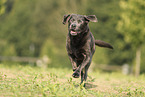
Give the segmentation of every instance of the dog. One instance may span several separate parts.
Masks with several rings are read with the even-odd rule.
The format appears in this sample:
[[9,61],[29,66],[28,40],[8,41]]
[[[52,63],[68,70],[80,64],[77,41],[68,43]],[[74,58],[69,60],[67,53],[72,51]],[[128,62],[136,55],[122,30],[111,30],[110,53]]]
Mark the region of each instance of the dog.
[[[95,45],[102,47],[104,47],[112,49],[114,48],[108,43],[104,42],[100,40],[95,40],[92,33],[90,31],[88,24],[90,22],[96,22],[98,21],[95,15],[87,15],[89,16],[83,15],[74,14],[70,14],[68,15],[64,15],[63,21],[63,25],[64,24],[68,23],[68,33],[66,43],[66,47],[69,58],[72,64],[72,66],[74,73],[71,75],[75,78],[79,78],[81,74],[81,84],[85,81],[87,80],[87,72],[92,60],[93,55],[95,51]],[[85,82],[84,85],[85,87]]]

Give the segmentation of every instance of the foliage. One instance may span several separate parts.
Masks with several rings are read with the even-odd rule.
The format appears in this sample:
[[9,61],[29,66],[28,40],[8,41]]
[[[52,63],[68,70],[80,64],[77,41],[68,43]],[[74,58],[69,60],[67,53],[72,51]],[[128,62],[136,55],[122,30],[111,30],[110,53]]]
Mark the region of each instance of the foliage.
[[145,36],[145,27],[144,29],[145,23],[144,24],[145,20],[144,18],[145,12],[144,13],[145,8],[145,1],[143,0],[122,0],[121,2],[120,0],[120,5],[123,10],[121,15],[121,19],[118,23],[118,29],[124,37],[125,41],[131,45],[136,51],[136,76],[138,76],[140,72],[140,68],[141,46],[143,45]]
[[0,49],[1,49],[0,52],[1,56],[12,56],[16,55],[16,51],[15,50],[14,45],[6,43],[8,42],[4,40],[0,40],[0,46],[1,44]]
[[84,96],[103,97],[105,96],[110,97],[131,96],[135,97],[140,96],[145,96],[145,87],[143,86],[145,78],[145,75],[141,75],[138,79],[134,78],[135,77],[121,75],[120,73],[110,73],[93,72],[88,74],[92,75],[88,77],[88,80],[85,88],[81,85],[79,85],[80,79],[75,79],[70,76],[72,72],[68,69],[62,68],[64,69],[58,69],[54,68],[44,69],[36,68],[28,66],[16,65],[8,65],[0,64],[0,83],[1,81],[0,88],[1,89],[0,94],[2,96],[19,96],[24,97],[29,96],[33,97],[40,96],[46,97],[53,96]]
[[51,62],[52,63],[48,64],[48,67],[63,67],[61,66],[66,67],[71,67],[71,65],[68,56],[67,58],[67,53],[68,52],[64,51],[65,44],[59,44],[61,45],[56,44],[56,42],[50,39],[46,40],[46,41],[42,48],[41,53],[41,57],[45,56],[45,55],[49,57]]
[[144,9],[145,11],[145,1],[143,0],[122,0],[121,2],[120,0],[120,5],[123,10],[122,14],[121,15],[121,19],[118,24],[118,29],[125,37],[126,42],[128,42],[132,45],[134,46],[132,47],[137,47],[143,44],[144,43],[145,33],[145,28],[144,30],[145,24],[145,20],[144,18],[145,14]]
[[5,6],[6,0],[1,0],[0,3],[0,15],[3,14],[4,14],[6,6],[5,8]]

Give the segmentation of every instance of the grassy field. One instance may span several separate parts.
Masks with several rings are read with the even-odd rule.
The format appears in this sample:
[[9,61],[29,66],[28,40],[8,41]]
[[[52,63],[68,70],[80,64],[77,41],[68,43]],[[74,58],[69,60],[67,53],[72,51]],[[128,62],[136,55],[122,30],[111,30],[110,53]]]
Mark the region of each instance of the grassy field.
[[94,72],[90,72],[89,75],[86,87],[85,89],[84,87],[79,85],[80,79],[75,79],[71,77],[72,71],[73,70],[66,69],[50,68],[46,69],[38,68],[39,67],[23,66],[19,65],[11,66],[0,64],[0,97],[12,97],[10,96],[17,97],[29,97],[50,96],[63,96],[61,97],[77,96],[82,97],[80,96],[95,97],[145,97],[145,75],[141,75],[140,77],[136,78],[135,78],[131,76],[126,76],[119,73],[112,73]]

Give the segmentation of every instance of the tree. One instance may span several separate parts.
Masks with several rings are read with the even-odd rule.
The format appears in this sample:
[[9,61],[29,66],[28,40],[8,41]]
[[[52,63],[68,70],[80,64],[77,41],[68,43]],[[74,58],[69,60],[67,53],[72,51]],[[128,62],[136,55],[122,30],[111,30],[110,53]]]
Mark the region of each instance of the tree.
[[120,6],[122,9],[123,10],[121,16],[120,16],[121,18],[119,22],[118,23],[117,28],[121,33],[124,37],[125,41],[131,45],[136,51],[136,60],[135,75],[138,76],[139,76],[140,72],[141,55],[141,48],[144,42],[145,36],[145,17],[144,19],[145,13],[145,1],[143,0],[121,0],[120,2]]

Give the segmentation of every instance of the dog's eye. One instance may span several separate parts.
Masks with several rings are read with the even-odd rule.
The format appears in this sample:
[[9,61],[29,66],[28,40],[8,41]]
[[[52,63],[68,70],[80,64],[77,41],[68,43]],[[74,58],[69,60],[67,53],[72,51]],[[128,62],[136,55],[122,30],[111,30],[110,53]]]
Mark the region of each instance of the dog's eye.
[[75,19],[71,19],[72,22],[76,20]]
[[78,20],[78,23],[82,23],[82,21],[80,20]]

